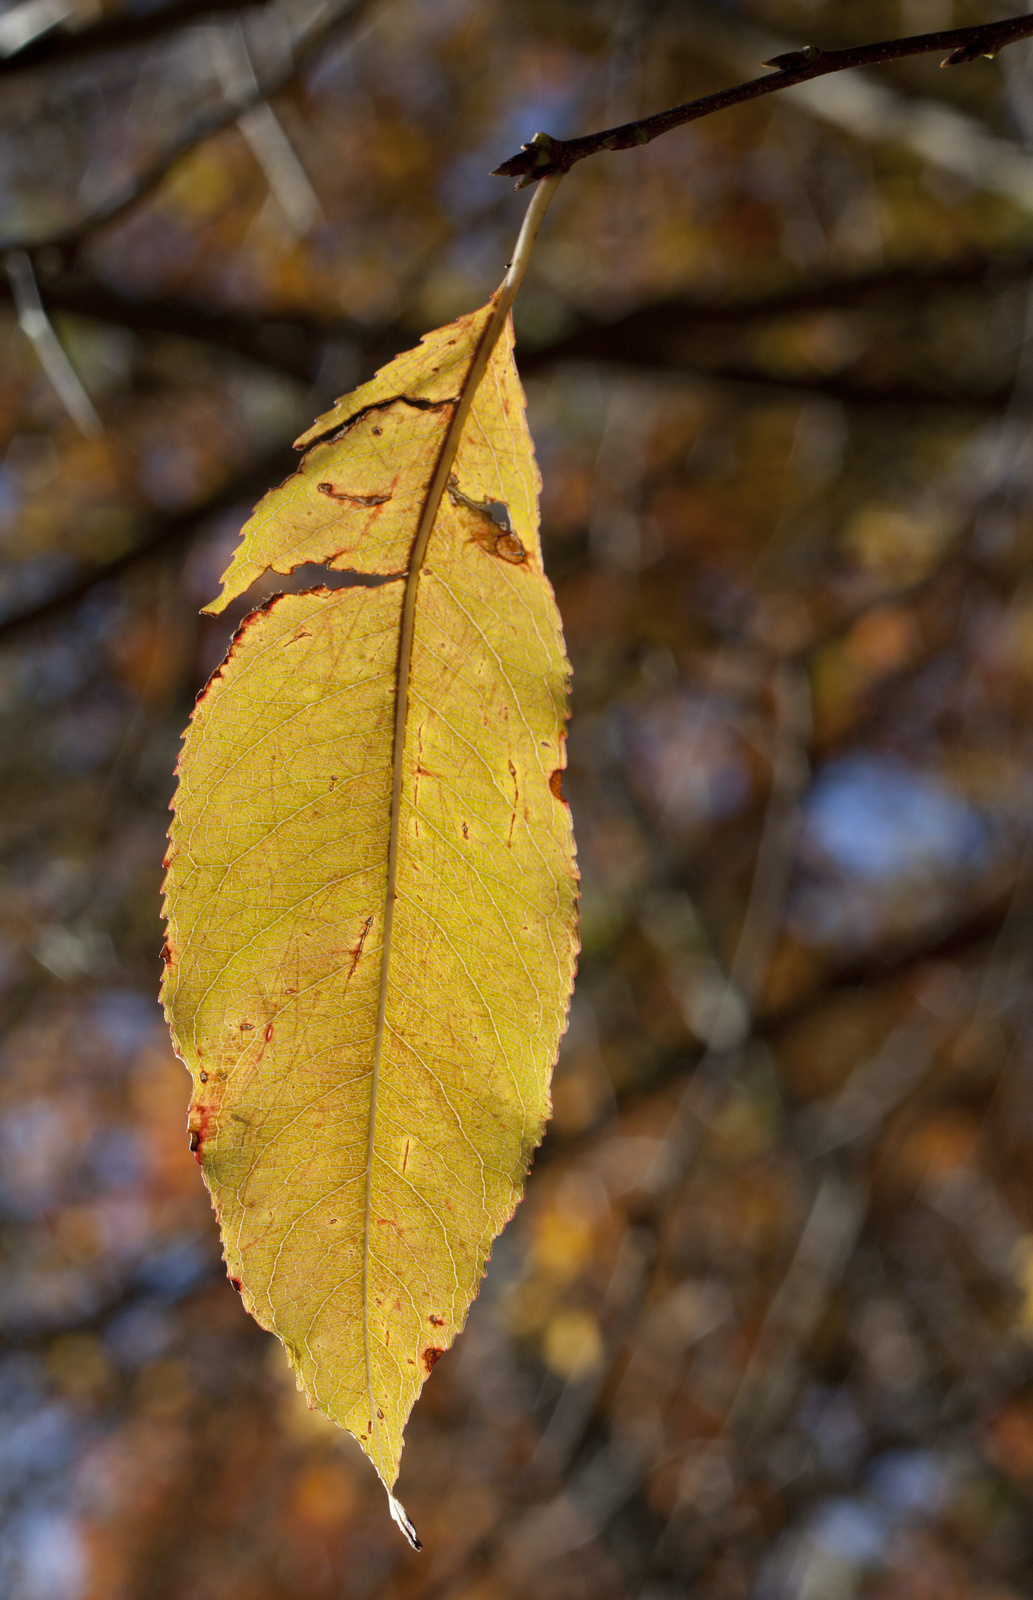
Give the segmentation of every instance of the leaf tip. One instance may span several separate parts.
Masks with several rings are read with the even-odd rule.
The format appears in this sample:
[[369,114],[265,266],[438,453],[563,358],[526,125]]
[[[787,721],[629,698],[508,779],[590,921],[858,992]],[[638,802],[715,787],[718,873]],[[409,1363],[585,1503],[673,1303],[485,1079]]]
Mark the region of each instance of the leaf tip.
[[413,1550],[419,1553],[422,1549],[422,1544],[412,1523],[400,1502],[393,1494],[388,1491],[389,1508],[392,1519],[400,1529]]

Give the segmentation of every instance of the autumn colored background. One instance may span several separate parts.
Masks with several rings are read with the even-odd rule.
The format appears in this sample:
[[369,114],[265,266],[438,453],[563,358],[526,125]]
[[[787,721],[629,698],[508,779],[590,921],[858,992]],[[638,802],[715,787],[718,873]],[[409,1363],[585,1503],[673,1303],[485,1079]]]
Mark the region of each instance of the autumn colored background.
[[410,1426],[399,1490],[426,1544],[409,1554],[359,1449],[304,1407],[276,1343],[247,1319],[229,1283],[185,1125],[186,1079],[157,1010],[161,857],[179,733],[234,624],[198,618],[254,499],[291,469],[290,442],[322,407],[424,331],[481,302],[501,277],[526,199],[486,173],[536,131],[585,132],[754,75],[760,60],[799,43],[839,45],[1000,17],[993,0],[273,0],[232,8],[222,0],[18,0],[0,12],[0,429],[0,1018],[0,1496],[0,1592],[9,1600],[358,1600],[1009,1600],[1029,1592],[1033,1544],[1033,587],[1033,44],[945,73],[934,58],[817,82],[578,167],[561,185],[517,309],[518,350],[543,477],[543,539],[575,670],[569,784],[582,865],[584,960],[555,1083],[555,1120],[462,1338],[436,1369]]

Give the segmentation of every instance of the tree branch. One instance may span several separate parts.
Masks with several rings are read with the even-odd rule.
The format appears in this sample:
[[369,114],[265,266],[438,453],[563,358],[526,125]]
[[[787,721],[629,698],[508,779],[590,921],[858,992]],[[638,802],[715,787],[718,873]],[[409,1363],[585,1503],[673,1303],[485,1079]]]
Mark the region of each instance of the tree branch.
[[232,100],[224,100],[189,120],[183,133],[143,170],[84,217],[44,235],[27,238],[20,235],[0,237],[0,252],[16,248],[35,250],[50,247],[67,249],[80,246],[92,233],[121,217],[158,188],[175,165],[201,143],[233,124],[243,114],[289,86],[340,25],[356,21],[372,0],[338,0],[328,6],[322,21],[294,43],[292,53],[281,69],[257,84],[254,91]]
[[136,543],[122,555],[97,566],[86,567],[61,589],[44,600],[20,612],[0,618],[0,642],[4,642],[26,628],[53,620],[86,595],[99,583],[117,577],[142,560],[165,553],[188,540],[203,523],[236,505],[250,505],[268,489],[270,484],[280,481],[297,469],[297,457],[286,443],[270,450],[252,462],[203,502],[173,513],[149,519]]
[[84,386],[55,333],[41,299],[33,266],[26,252],[17,250],[9,253],[5,264],[8,282],[13,298],[20,328],[32,344],[42,368],[73,422],[86,438],[96,438],[103,432],[103,425]]
[[[342,315],[325,321],[300,313],[283,312],[265,316],[174,296],[137,296],[107,284],[78,269],[45,272],[46,257],[36,264],[41,294],[49,313],[67,313],[141,334],[184,338],[235,354],[292,377],[309,382],[327,345],[344,343],[355,346],[363,364],[387,360],[418,338],[418,332],[395,322],[369,327]],[[10,283],[0,274],[0,303],[12,299]]]
[[188,25],[203,24],[208,18],[229,12],[241,14],[240,0],[176,0],[171,4],[152,12],[111,16],[79,32],[55,29],[36,38],[24,48],[9,56],[0,58],[0,77],[11,76],[28,71],[81,60],[98,53],[139,46]]
[[830,962],[816,974],[811,986],[790,1000],[768,1007],[761,1006],[754,1032],[761,1037],[777,1037],[781,1031],[800,1019],[814,1004],[835,993],[895,981],[925,962],[961,960],[995,938],[1013,912],[1018,879],[983,901],[959,909],[953,921],[947,917],[913,939],[871,949],[849,962]]
[[778,56],[762,64],[775,69],[771,74],[619,126],[569,140],[560,140],[540,131],[512,157],[495,169],[491,175],[518,177],[517,189],[548,175],[567,172],[577,162],[602,151],[620,150],[641,146],[678,127],[723,110],[828,74],[931,53],[948,52],[943,65],[960,65],[984,56],[992,57],[1008,44],[1033,36],[1033,14],[994,23],[942,31],[832,51],[810,47]]
[[[720,326],[734,328],[776,318],[829,310],[848,310],[874,302],[928,303],[929,295],[997,287],[1029,279],[1033,264],[1024,253],[992,258],[967,256],[942,265],[903,266],[724,300],[681,296],[641,305],[609,321],[581,315],[571,329],[541,345],[520,348],[520,370],[529,372],[563,360],[590,360],[703,372],[723,380],[806,389],[821,388],[848,403],[948,404],[993,409],[1006,402],[1005,391],[943,393],[928,385],[890,391],[865,388],[844,378],[776,379],[759,368],[735,371],[693,361],[672,334],[683,336]],[[186,338],[236,354],[298,379],[310,382],[327,344],[346,343],[355,348],[361,367],[372,369],[416,341],[419,331],[398,321],[371,327],[341,316],[325,321],[298,312],[266,317],[170,296],[136,296],[112,287],[78,270],[47,272],[38,267],[41,294],[50,313],[66,312],[141,333]],[[11,297],[10,285],[0,274],[0,302]]]
[[686,312],[684,303],[672,302],[646,307],[612,323],[584,328],[549,344],[522,354],[518,362],[522,375],[566,361],[595,361],[650,370],[663,370],[692,373],[714,381],[761,389],[815,395],[854,406],[931,407],[993,412],[1006,408],[1013,399],[1013,383],[978,391],[923,381],[867,383],[848,374],[826,375],[820,372],[778,373],[754,363],[721,360],[686,348],[684,335],[707,325],[705,316]]

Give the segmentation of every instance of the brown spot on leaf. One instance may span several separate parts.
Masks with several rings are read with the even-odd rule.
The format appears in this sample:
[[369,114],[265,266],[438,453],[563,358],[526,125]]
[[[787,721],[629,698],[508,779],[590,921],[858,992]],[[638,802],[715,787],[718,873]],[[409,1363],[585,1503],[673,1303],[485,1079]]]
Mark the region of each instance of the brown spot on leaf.
[[198,1165],[202,1165],[202,1147],[210,1131],[212,1119],[211,1107],[200,1104],[193,1107],[190,1114],[189,1131],[189,1147]]
[[520,564],[526,561],[527,553],[518,537],[514,534],[503,534],[498,535],[491,553],[495,556],[512,564]]
[[352,961],[345,980],[345,988],[353,975],[361,956],[364,945],[373,921],[372,914],[366,918],[356,946],[352,953]]
[[513,762],[509,760],[508,767],[514,786],[514,794],[513,805],[507,841],[507,847],[511,849],[513,833],[517,812],[517,807],[519,800],[519,783]]
[[421,1357],[421,1361],[424,1367],[425,1371],[429,1374],[433,1367],[437,1362],[446,1352],[444,1349],[435,1347],[428,1347],[423,1350]]
[[432,1325],[439,1326],[443,1326],[445,1319],[437,1314],[430,1314],[429,1320]]
[[527,553],[512,525],[509,509],[505,503],[489,497],[478,502],[462,492],[454,474],[448,479],[448,493],[453,504],[474,512],[478,518],[472,540],[488,553],[512,564],[523,564],[527,558]]
[[549,789],[558,800],[565,804],[567,803],[564,795],[562,786],[563,776],[563,769],[558,768],[551,773],[548,782]]
[[248,1021],[244,1021],[239,1024],[240,1031],[253,1031],[255,1025]]
[[228,1276],[228,1280],[230,1284],[238,1294],[242,1294],[242,1285],[241,1280],[233,1276]]
[[[345,502],[365,507],[375,507],[386,503],[392,498],[390,494],[383,494],[357,495],[335,488],[333,484],[328,482],[320,482],[317,486],[318,491],[328,497],[340,502]],[[382,430],[374,428],[373,433],[378,433]]]

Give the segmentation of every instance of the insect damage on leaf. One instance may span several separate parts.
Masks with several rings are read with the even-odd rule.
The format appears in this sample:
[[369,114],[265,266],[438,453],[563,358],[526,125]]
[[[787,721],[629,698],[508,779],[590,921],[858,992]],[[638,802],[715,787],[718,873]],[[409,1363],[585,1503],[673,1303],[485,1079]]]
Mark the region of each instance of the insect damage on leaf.
[[462,505],[475,512],[480,520],[480,529],[473,536],[476,542],[490,553],[518,565],[526,560],[527,553],[513,529],[508,506],[502,502],[490,499],[479,502],[462,493],[453,474],[448,481],[448,494],[454,505]]
[[[404,1426],[426,1376],[460,1331],[495,1237],[513,1212],[549,1109],[549,1078],[567,1011],[576,953],[576,873],[568,811],[561,790],[569,667],[536,532],[538,478],[507,323],[466,415],[461,407],[493,304],[427,336],[319,420],[304,438],[301,469],[258,505],[209,611],[220,611],[264,573],[311,563],[380,576],[379,584],[278,595],[242,623],[224,663],[198,701],[182,750],[167,869],[168,952],[164,997],[177,1049],[195,1078],[188,1127],[220,1218],[228,1273],[255,1318],[280,1336],[309,1402],[357,1436],[390,1491],[396,1480]],[[390,1509],[408,1538],[416,1537],[393,1495]]]
[[328,482],[322,482],[317,485],[318,491],[332,499],[369,507],[383,504],[392,497],[388,494],[356,495],[340,489],[335,489],[334,485]]

